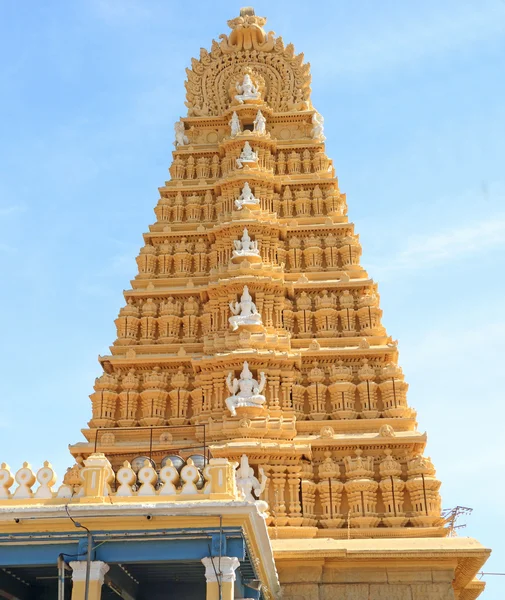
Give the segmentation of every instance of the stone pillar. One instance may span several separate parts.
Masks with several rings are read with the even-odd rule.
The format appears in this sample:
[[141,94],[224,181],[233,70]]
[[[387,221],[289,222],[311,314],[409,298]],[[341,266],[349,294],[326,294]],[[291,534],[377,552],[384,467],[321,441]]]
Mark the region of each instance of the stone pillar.
[[[239,560],[235,557],[206,557],[201,560],[205,567],[205,575],[207,584],[206,589],[206,600],[234,600],[234,583],[236,579],[235,571],[239,565]],[[219,593],[219,585],[221,585],[221,597]]]
[[[101,596],[101,591],[105,574],[109,571],[109,567],[104,561],[91,561],[90,565],[89,580],[89,587],[88,600],[100,600]],[[70,565],[72,569],[72,600],[84,600],[85,596],[86,574],[86,567],[87,563],[84,559],[83,561],[71,561]]]

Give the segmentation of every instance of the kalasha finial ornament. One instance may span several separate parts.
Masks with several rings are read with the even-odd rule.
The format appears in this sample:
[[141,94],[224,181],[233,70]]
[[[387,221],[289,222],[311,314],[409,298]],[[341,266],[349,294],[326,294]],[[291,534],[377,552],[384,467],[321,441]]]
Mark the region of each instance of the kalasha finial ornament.
[[263,29],[267,19],[263,17],[256,16],[253,7],[245,7],[240,9],[240,16],[227,22],[228,25],[232,30],[229,37],[223,34],[219,36],[221,40],[220,45],[221,50],[225,53],[251,49],[268,52],[273,48],[275,41],[274,36],[274,32],[265,33]]

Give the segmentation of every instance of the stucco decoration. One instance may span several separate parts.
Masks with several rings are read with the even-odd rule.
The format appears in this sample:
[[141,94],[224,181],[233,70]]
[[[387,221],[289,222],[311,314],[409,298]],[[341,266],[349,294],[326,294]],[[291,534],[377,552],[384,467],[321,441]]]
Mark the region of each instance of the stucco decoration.
[[217,116],[226,111],[236,100],[237,90],[236,86],[243,83],[244,77],[247,73],[260,96],[274,111],[306,110],[310,109],[310,64],[303,62],[304,58],[303,54],[296,54],[293,44],[285,45],[281,37],[276,37],[273,32],[266,33],[263,28],[267,19],[255,15],[251,9],[241,10],[240,16],[227,22],[232,31],[229,36],[221,35],[220,42],[213,40],[210,52],[201,48],[199,59],[192,58],[191,68],[187,70],[186,93],[186,105],[188,109],[188,116]]

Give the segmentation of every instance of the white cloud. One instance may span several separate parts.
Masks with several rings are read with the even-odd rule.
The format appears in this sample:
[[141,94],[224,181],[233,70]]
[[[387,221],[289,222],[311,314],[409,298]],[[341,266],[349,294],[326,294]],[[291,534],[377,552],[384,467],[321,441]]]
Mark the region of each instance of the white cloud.
[[128,22],[135,23],[139,19],[144,19],[150,16],[151,13],[148,7],[140,0],[92,0],[91,5],[96,15],[103,20],[112,24]]
[[380,265],[369,266],[370,271],[377,277],[384,275],[391,271],[420,269],[458,260],[472,254],[481,253],[495,247],[505,245],[505,216],[501,215],[492,218],[483,220],[474,224],[466,224],[449,230],[423,235],[416,235],[409,238],[405,248],[389,259],[383,256]]
[[408,12],[408,16],[396,16],[397,11],[390,11],[381,23],[372,23],[369,28],[351,29],[343,32],[344,38],[340,37],[338,55],[311,57],[311,61],[320,69],[324,68],[327,73],[340,74],[362,74],[386,69],[459,50],[470,45],[502,36],[505,31],[505,3],[494,0],[485,2],[471,3],[462,2],[428,7],[422,12],[413,10]]
[[22,213],[26,211],[26,207],[22,205],[9,205],[11,206],[0,207],[0,217],[4,217],[9,216],[15,214]]

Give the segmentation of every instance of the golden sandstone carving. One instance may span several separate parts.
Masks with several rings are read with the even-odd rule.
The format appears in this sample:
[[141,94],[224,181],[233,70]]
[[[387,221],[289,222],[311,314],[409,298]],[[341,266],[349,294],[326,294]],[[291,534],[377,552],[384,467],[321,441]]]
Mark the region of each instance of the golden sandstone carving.
[[[444,537],[447,533],[441,514],[439,483],[432,462],[423,456],[426,439],[416,428],[416,413],[407,400],[408,385],[398,362],[398,348],[383,327],[377,285],[361,266],[361,241],[347,215],[346,195],[340,192],[332,161],[326,156],[322,116],[311,106],[309,65],[277,36],[264,31],[265,20],[248,9],[228,23],[233,31],[193,60],[186,84],[188,115],[176,123],[171,179],[161,187],[155,222],[149,229],[137,259],[138,273],[115,322],[118,334],[109,356],[99,357],[104,372],[97,378],[91,395],[92,415],[84,442],[70,447],[76,461],[58,490],[52,490],[54,475],[48,463],[35,474],[27,464],[13,476],[5,464],[0,469],[0,499],[60,498],[64,501],[108,496],[161,498],[221,494],[221,498],[238,498],[232,470],[240,460],[242,493],[249,497],[251,485],[268,505],[266,520],[278,540],[309,538],[339,539]],[[184,448],[203,444],[204,439],[213,459],[200,471]],[[179,452],[187,462],[180,473],[166,456]],[[151,429],[172,425],[173,430]]]
[[[47,461],[36,473],[26,462],[14,475],[5,463],[0,465],[0,518],[8,518],[13,509],[89,504],[104,506],[169,503],[223,501],[222,513],[250,504],[262,526],[268,525],[285,599],[340,597],[475,599],[484,586],[473,579],[489,552],[471,540],[461,546],[451,545],[441,512],[440,487],[432,461],[423,455],[427,437],[417,431],[416,412],[407,402],[408,384],[398,363],[398,347],[383,327],[378,287],[361,265],[361,244],[347,215],[346,195],[340,192],[333,164],[325,152],[323,118],[311,105],[309,64],[280,38],[263,30],[266,20],[243,8],[239,17],[228,22],[233,32],[193,59],[186,84],[188,115],[176,123],[171,179],[161,187],[155,222],[148,230],[136,261],[138,272],[115,321],[117,336],[109,356],[99,357],[103,371],[95,381],[85,442],[70,446],[75,462],[55,490],[56,475]],[[390,574],[394,582],[421,581],[421,585],[390,585]],[[274,597],[263,587],[265,599]]]
[[[229,23],[232,32],[193,62],[186,82],[188,115],[177,123],[170,182],[161,188],[156,217],[137,258],[138,274],[116,321],[117,337],[111,356],[101,358],[105,373],[96,380],[88,439],[91,447],[100,427],[115,428],[97,439],[125,461],[145,452],[150,426],[195,426],[186,433],[195,444],[202,440],[196,426],[205,426],[213,455],[237,461],[245,453],[257,475],[261,466],[266,476],[261,497],[270,504],[269,523],[289,537],[314,537],[320,528],[336,537],[347,536],[346,530],[364,530],[373,537],[395,529],[395,536],[411,536],[414,528],[426,528],[426,535],[443,536],[438,487],[431,464],[421,459],[426,438],[416,431],[415,412],[407,405],[407,384],[397,363],[398,353],[382,326],[377,287],[360,264],[361,247],[324,145],[323,119],[310,104],[310,69],[288,44],[264,30],[265,20],[247,9]],[[155,462],[178,443],[170,436],[160,437],[152,449]],[[121,429],[138,426],[136,451]],[[73,454],[87,456],[92,449],[77,444]]]

